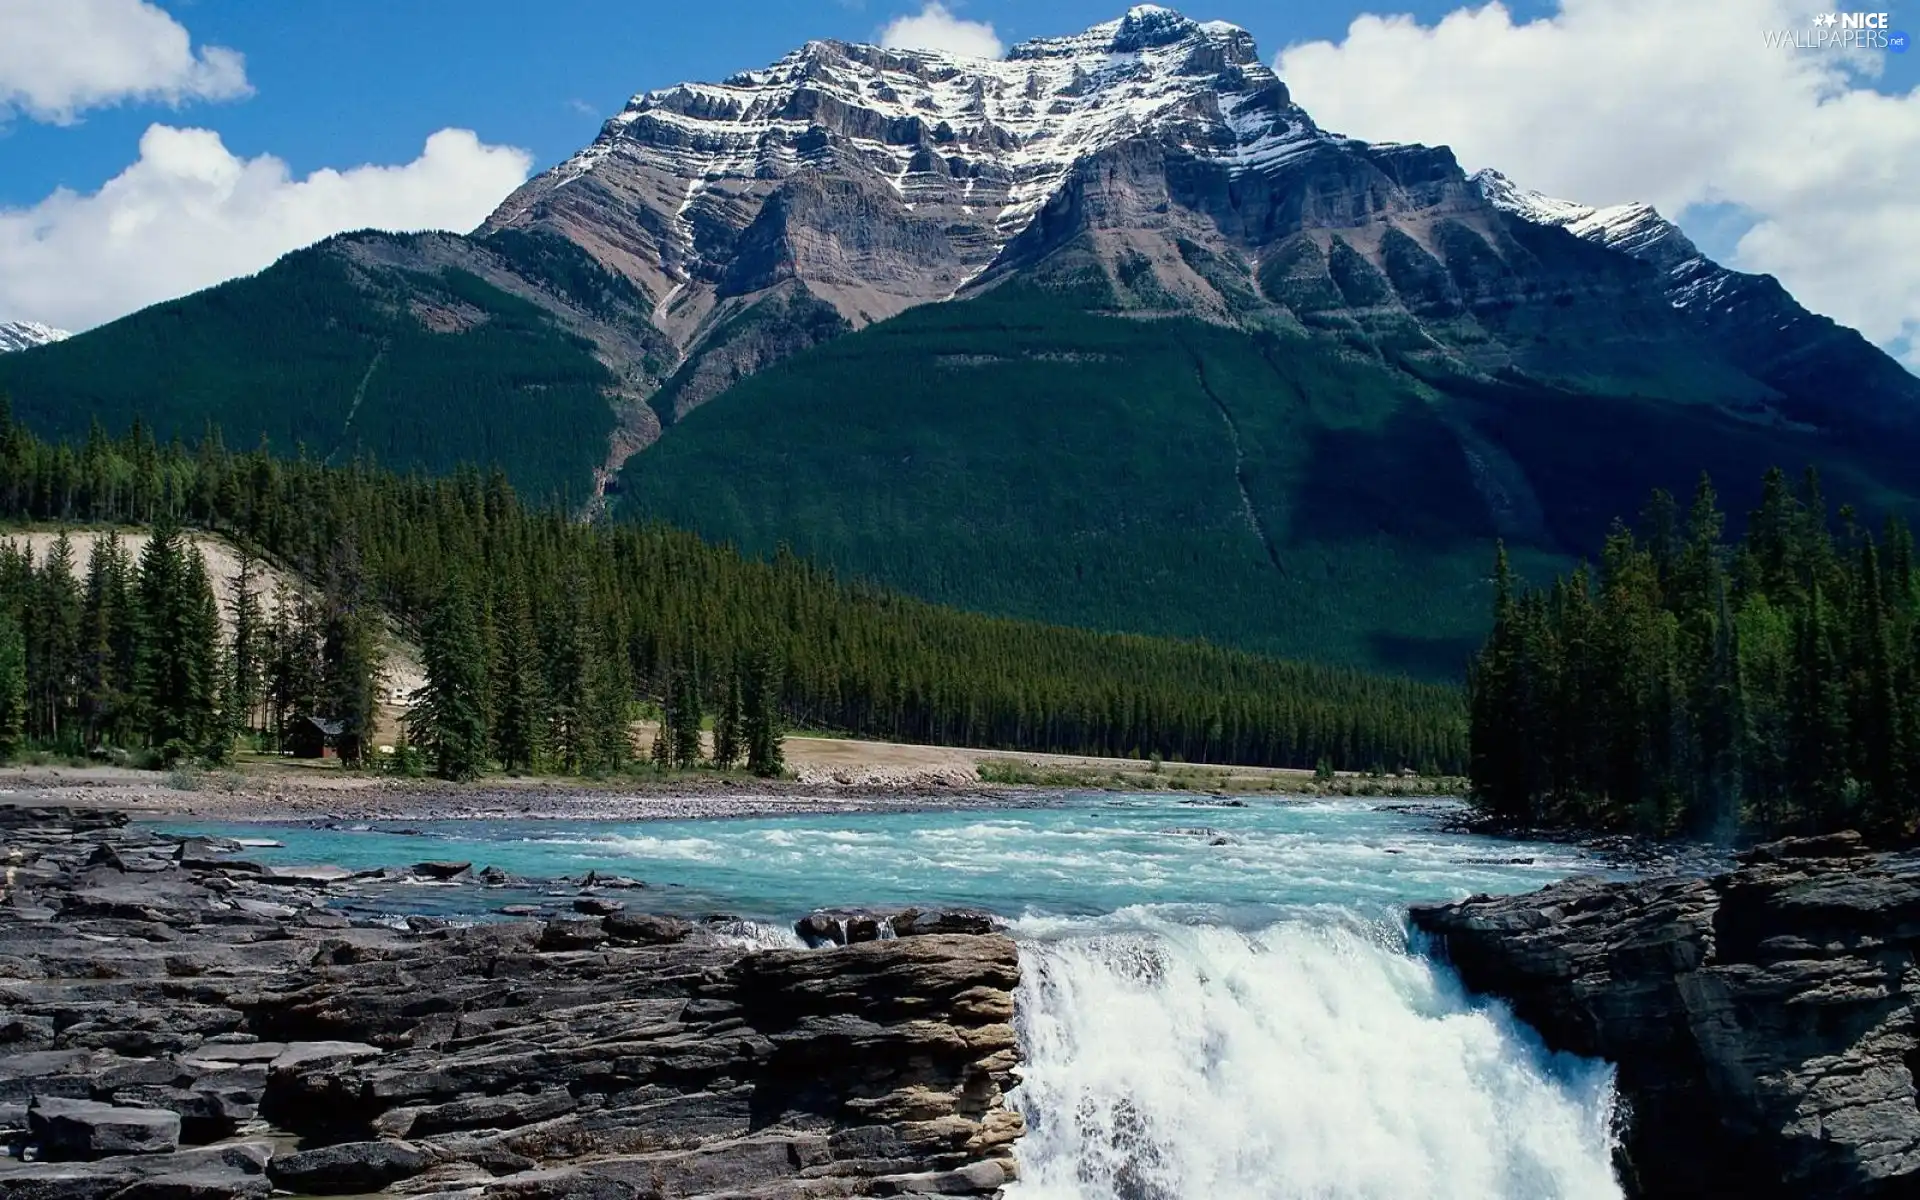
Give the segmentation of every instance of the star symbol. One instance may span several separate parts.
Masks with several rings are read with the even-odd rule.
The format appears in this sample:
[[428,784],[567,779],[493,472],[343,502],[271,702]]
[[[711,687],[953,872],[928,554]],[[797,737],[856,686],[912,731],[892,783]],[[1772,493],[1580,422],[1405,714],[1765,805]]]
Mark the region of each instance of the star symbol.
[[1817,27],[1831,26],[1835,24],[1837,19],[1835,14],[1831,12],[1817,14],[1813,20],[1813,24]]

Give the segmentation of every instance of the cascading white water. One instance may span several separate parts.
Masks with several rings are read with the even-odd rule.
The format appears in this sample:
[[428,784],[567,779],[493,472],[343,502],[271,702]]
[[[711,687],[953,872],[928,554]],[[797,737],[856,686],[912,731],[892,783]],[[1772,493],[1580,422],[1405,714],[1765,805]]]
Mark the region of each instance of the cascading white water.
[[1013,1099],[1030,1125],[1018,1148],[1022,1176],[1008,1200],[1358,1200],[1619,1200],[1611,1167],[1612,1073],[1602,1065],[1549,1055],[1500,1008],[1469,1001],[1442,968],[1407,952],[1402,930],[1339,914],[1275,924],[1256,932],[1162,922],[1136,912],[1074,930],[1030,921],[1024,928],[1019,1020],[1026,1063]]

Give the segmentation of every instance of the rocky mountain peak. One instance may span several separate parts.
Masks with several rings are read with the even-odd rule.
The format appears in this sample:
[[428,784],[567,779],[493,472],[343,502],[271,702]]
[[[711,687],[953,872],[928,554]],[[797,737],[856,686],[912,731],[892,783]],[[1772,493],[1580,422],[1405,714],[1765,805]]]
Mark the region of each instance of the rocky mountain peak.
[[[855,326],[956,293],[1032,222],[1077,163],[1123,142],[1148,137],[1223,163],[1234,173],[1264,169],[1324,138],[1261,59],[1249,33],[1224,22],[1200,23],[1170,9],[1143,4],[1076,35],[1025,42],[1001,61],[824,40],[809,42],[765,68],[737,73],[720,83],[685,83],[636,95],[587,148],[511,195],[482,230],[543,227],[567,237],[637,284],[658,306],[657,323],[683,346],[732,312],[729,299],[797,277]],[[832,192],[831,210],[861,212],[861,228],[796,235],[791,226],[811,203],[767,203],[792,183],[801,193]],[[874,262],[904,252],[909,261],[901,270]],[[741,267],[742,248],[765,250],[763,258]]]
[[70,336],[69,332],[32,321],[0,322],[0,353],[23,350],[62,340]]

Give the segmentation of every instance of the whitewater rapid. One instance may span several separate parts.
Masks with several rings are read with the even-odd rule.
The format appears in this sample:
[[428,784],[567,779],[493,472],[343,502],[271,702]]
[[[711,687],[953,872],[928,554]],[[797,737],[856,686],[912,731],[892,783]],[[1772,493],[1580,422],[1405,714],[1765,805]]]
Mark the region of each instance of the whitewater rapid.
[[1615,1105],[1611,1070],[1602,1064],[1550,1055],[1499,1007],[1468,1001],[1444,969],[1408,951],[1399,928],[1335,915],[1320,923],[1285,921],[1255,931],[1162,922],[1146,913],[1095,923],[1029,922],[1022,932],[1023,981],[1017,998],[1024,1081],[1011,1097],[1029,1124],[1017,1151],[1023,1175],[1008,1200],[1320,1200],[1618,1200],[1611,1164]]

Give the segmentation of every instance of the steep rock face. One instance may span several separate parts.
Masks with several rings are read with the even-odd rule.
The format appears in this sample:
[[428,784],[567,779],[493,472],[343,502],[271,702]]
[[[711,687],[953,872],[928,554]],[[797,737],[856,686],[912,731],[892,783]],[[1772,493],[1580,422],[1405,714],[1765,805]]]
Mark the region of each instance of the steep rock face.
[[1854,331],[1802,307],[1773,276],[1736,272],[1708,259],[1680,229],[1647,204],[1634,203],[1598,208],[1545,196],[1489,169],[1474,174],[1473,183],[1494,206],[1533,225],[1565,230],[1586,241],[1649,264],[1659,272],[1668,302],[1687,317],[1726,357],[1773,390],[1784,418],[1824,428],[1855,420],[1877,427],[1909,431],[1920,426],[1920,381]]
[[0,322],[0,353],[23,350],[63,340],[70,336],[68,332],[33,321]]
[[1873,1197],[1910,1195],[1920,1174],[1920,1107],[1916,1107],[1915,1070],[1919,1055],[1920,856],[1867,854],[1851,834],[1761,847],[1727,875],[1620,884],[1578,878],[1528,895],[1414,908],[1412,923],[1437,938],[1469,987],[1502,997],[1556,1049],[1612,1060],[1628,1113],[1623,1173],[1635,1194],[1650,1197],[1715,1195]]
[[725,929],[632,913],[597,889],[574,902],[580,916],[452,928],[428,919],[409,932],[334,907],[386,879],[432,879],[475,890],[503,886],[501,873],[431,862],[388,872],[270,869],[206,839],[172,840],[126,826],[124,814],[0,808],[0,1140],[36,1161],[0,1157],[0,1194],[45,1200],[101,1200],[109,1196],[191,1196],[201,1200],[378,1192],[525,1199],[993,1195],[1012,1178],[1021,1118],[1002,1102],[1018,1058],[1012,1021],[1019,966],[1015,944],[971,915],[918,914],[895,925],[898,937],[818,950],[750,950]]

